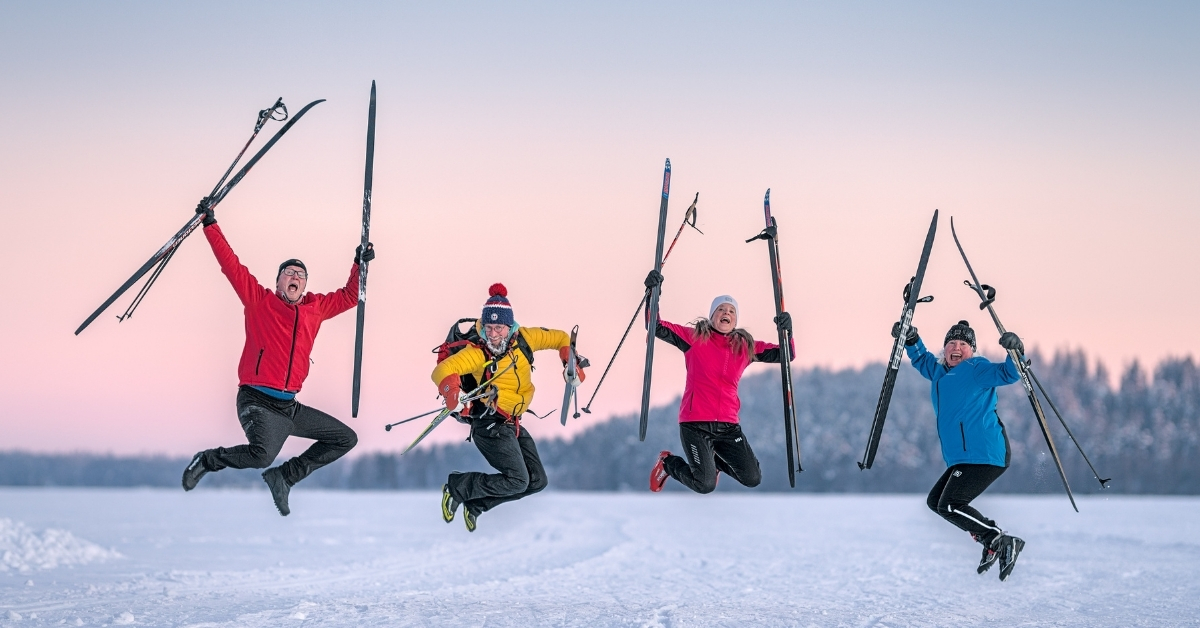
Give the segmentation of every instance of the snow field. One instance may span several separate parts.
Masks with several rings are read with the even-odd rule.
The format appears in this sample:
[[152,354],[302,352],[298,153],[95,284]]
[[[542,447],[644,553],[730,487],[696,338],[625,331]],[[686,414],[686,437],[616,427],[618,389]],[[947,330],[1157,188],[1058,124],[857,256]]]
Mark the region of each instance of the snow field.
[[0,516],[13,520],[3,529],[63,530],[83,545],[114,553],[93,562],[28,562],[28,570],[0,572],[0,625],[303,626],[1179,626],[1200,624],[1200,499],[1144,497],[1082,498],[1076,515],[1062,496],[984,496],[978,508],[1029,543],[1008,583],[974,573],[980,547],[925,508],[923,495],[900,495],[543,493],[481,515],[477,533],[467,533],[459,517],[449,525],[441,522],[438,493],[305,491],[302,484],[293,492],[291,517],[278,517],[265,491],[121,489],[0,489]]

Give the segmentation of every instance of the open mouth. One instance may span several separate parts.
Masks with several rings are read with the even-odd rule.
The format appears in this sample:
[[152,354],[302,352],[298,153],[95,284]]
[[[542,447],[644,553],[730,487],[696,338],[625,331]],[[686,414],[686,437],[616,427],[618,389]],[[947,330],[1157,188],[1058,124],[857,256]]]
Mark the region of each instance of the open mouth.
[[955,352],[950,354],[950,359],[953,360],[961,360],[963,355],[964,354]]
[[732,324],[732,319],[727,316],[723,316],[719,318],[718,322],[724,324]]

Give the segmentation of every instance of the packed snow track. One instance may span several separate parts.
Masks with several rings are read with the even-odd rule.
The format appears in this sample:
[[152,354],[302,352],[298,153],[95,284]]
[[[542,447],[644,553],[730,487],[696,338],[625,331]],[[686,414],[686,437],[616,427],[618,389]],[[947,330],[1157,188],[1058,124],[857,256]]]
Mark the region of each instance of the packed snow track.
[[1200,498],[1083,497],[1076,515],[1063,496],[984,496],[975,504],[1028,543],[1009,582],[999,583],[995,570],[975,575],[979,547],[925,508],[921,495],[691,494],[543,493],[481,515],[477,533],[467,533],[459,515],[450,525],[442,522],[436,492],[318,492],[299,486],[292,494],[292,516],[279,517],[266,491],[123,489],[0,489],[0,556],[13,552],[0,575],[0,625],[262,626],[1045,626],[1200,626]]

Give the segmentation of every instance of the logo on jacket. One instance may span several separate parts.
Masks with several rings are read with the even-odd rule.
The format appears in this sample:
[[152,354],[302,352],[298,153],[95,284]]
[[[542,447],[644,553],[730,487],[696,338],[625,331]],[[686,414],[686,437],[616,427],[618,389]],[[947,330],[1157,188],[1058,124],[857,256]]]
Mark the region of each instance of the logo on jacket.
[[960,470],[955,470],[952,475],[954,477],[961,477],[962,475],[962,471]]

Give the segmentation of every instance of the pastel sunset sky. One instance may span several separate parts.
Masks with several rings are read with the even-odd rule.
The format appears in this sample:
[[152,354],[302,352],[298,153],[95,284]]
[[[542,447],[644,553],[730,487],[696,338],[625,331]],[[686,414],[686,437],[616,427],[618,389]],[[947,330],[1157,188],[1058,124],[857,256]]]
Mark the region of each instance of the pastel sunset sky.
[[[991,356],[998,336],[962,282],[967,275],[950,238],[951,215],[981,280],[998,288],[997,310],[1008,327],[1044,351],[1082,348],[1111,369],[1199,352],[1200,160],[1200,5],[1188,2],[608,3],[0,2],[0,264],[8,281],[0,317],[0,450],[183,454],[244,441],[234,413],[237,362],[243,340],[241,307],[200,234],[189,238],[132,320],[116,323],[132,292],[76,338],[76,326],[187,220],[251,132],[256,113],[281,95],[292,111],[323,97],[216,210],[233,248],[256,276],[270,280],[283,258],[305,259],[314,291],[332,291],[344,282],[358,239],[369,84],[379,83],[372,237],[379,255],[371,267],[362,411],[349,419],[354,315],[332,319],[322,328],[301,400],[344,419],[360,433],[360,451],[398,451],[418,429],[385,433],[382,424],[437,407],[431,352],[455,318],[478,315],[489,283],[504,282],[520,324],[580,330],[580,351],[595,363],[581,392],[589,395],[642,293],[642,278],[651,267],[664,157],[674,164],[668,238],[697,191],[701,234],[686,231],[664,271],[663,318],[683,323],[705,313],[713,296],[730,292],[741,303],[741,325],[765,340],[775,335],[766,245],[742,242],[762,229],[762,195],[769,186],[779,226],[787,303],[795,318],[799,367],[855,367],[882,360],[933,209],[943,216],[923,291],[937,300],[918,308],[915,323],[935,345],[958,318],[969,318]],[[640,394],[644,333],[635,329],[586,422],[637,410]],[[683,391],[683,360],[662,343],[656,352],[654,403],[665,403]],[[538,360],[536,411],[548,412],[562,399],[556,355]],[[530,427],[539,438],[565,433],[550,419]],[[464,428],[450,423],[433,440],[462,440]]]

